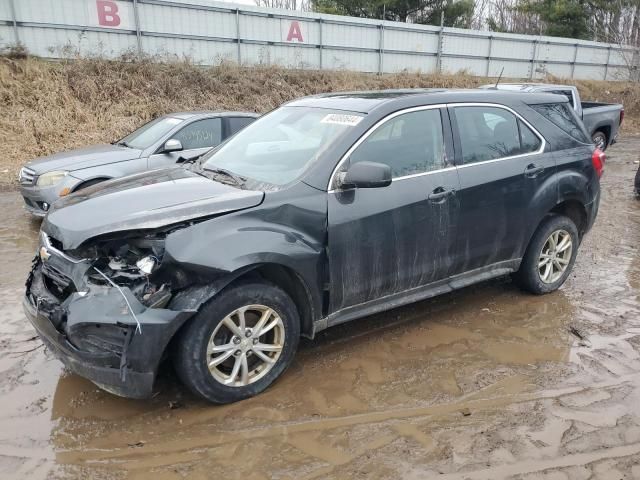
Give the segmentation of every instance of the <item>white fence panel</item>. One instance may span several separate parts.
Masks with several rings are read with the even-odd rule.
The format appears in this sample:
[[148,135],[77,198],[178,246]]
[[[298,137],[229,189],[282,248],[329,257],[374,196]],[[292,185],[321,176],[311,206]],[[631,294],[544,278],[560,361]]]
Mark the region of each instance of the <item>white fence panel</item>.
[[219,37],[233,39],[237,38],[235,18],[235,14],[231,13],[191,9],[172,6],[159,5],[140,3],[139,8],[140,27],[143,32],[166,33],[177,35],[185,35],[208,37]]
[[466,30],[264,8],[205,0],[0,0],[0,48],[15,44],[17,38],[32,54],[55,58],[70,48],[84,55],[104,54],[112,58],[130,50],[145,54],[189,57],[200,64],[213,64],[223,61],[236,61],[245,64],[275,64],[293,68],[340,69],[379,73],[404,71],[437,72],[454,72],[465,70],[474,75],[497,76],[502,70],[505,77],[536,79],[551,74],[563,77],[618,80],[636,76],[639,54],[632,48],[579,40]]
[[435,54],[438,49],[438,40],[439,42],[438,32],[401,30],[389,28],[384,28],[384,47],[385,51],[391,50],[394,51],[407,51],[421,53],[428,53]]

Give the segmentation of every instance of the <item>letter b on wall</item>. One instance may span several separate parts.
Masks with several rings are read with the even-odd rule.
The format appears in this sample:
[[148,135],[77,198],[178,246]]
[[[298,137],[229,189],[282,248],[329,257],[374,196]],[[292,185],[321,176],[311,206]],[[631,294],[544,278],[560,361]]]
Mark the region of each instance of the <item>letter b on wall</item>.
[[118,13],[118,6],[115,1],[109,0],[96,0],[97,13],[98,17],[98,22],[100,26],[115,27],[120,27],[121,19]]
[[95,26],[107,28],[126,29],[135,29],[135,27],[129,20],[134,17],[132,13],[133,4],[130,2],[125,2],[113,0],[88,0],[88,6],[91,23]]

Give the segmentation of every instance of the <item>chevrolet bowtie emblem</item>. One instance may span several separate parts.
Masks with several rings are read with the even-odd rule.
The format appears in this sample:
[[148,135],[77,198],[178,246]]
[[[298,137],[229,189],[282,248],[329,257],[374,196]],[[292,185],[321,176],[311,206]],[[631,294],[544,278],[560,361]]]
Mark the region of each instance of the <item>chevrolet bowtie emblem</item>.
[[39,251],[39,255],[42,261],[47,261],[50,257],[51,255],[44,245],[43,247],[41,247]]

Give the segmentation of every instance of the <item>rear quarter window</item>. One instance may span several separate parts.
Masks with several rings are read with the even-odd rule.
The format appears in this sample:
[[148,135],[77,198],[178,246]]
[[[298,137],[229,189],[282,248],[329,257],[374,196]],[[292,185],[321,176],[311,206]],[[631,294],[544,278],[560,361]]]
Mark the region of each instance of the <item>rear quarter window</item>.
[[574,111],[568,103],[548,103],[542,104],[528,105],[534,110],[540,114],[574,139],[582,143],[592,143],[584,130],[580,121]]

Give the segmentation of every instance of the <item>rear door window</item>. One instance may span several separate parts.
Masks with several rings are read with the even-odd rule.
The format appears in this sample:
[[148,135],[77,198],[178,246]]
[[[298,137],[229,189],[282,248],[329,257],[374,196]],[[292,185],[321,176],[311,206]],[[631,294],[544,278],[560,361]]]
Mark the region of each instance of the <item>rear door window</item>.
[[583,143],[592,143],[581,125],[581,123],[573,109],[570,107],[569,103],[549,103],[543,104],[528,105],[533,109],[566,133],[576,140]]
[[497,159],[537,151],[541,145],[541,141],[534,132],[522,122],[511,112],[502,108],[486,106],[462,106],[454,108],[454,115],[460,139],[459,143],[461,151],[462,163],[467,164]]
[[228,125],[229,136],[233,135],[244,128],[255,120],[255,118],[249,117],[227,117]]
[[443,168],[445,164],[445,154],[442,121],[440,109],[427,109],[398,115],[375,129],[350,155],[350,163],[365,161],[387,164],[391,167],[393,178],[423,173]]

